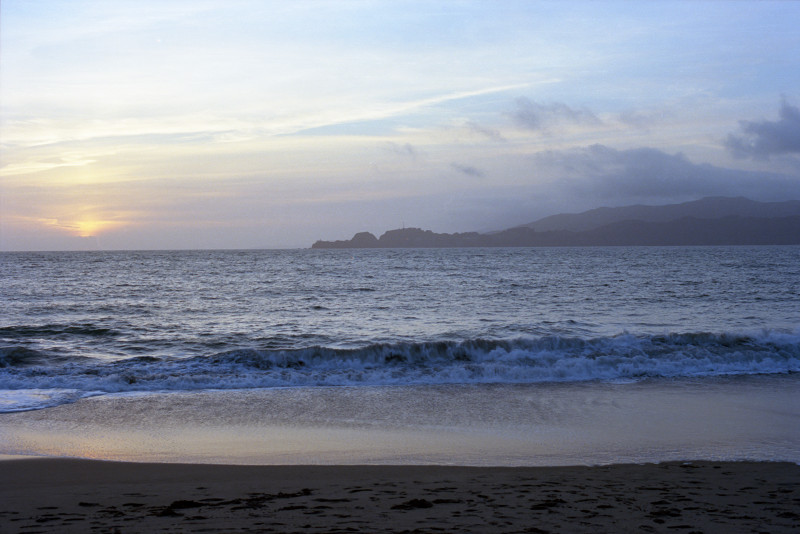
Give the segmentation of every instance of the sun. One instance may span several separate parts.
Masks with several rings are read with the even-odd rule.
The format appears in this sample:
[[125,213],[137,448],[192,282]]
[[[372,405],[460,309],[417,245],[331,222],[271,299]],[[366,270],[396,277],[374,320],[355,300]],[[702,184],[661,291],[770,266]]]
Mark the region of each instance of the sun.
[[119,225],[118,221],[113,221],[94,219],[83,219],[74,222],[71,226],[73,227],[75,234],[79,237],[93,237],[111,228]]

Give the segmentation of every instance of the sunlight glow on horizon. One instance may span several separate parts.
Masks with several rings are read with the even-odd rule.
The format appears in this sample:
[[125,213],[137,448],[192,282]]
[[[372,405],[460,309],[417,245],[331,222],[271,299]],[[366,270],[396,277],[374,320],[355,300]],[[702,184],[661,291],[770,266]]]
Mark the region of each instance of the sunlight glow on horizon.
[[78,237],[97,237],[109,230],[122,224],[117,221],[82,219],[74,222],[74,227]]

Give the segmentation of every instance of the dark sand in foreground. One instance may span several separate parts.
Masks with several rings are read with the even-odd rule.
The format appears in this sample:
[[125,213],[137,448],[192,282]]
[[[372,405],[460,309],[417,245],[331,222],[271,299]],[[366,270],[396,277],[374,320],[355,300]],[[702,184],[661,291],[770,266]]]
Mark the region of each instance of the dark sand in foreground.
[[59,459],[31,459],[0,462],[0,532],[354,532],[727,532],[797,532],[800,527],[800,466],[791,463],[703,462],[587,467],[509,467],[491,468],[424,466],[234,466],[123,463]]

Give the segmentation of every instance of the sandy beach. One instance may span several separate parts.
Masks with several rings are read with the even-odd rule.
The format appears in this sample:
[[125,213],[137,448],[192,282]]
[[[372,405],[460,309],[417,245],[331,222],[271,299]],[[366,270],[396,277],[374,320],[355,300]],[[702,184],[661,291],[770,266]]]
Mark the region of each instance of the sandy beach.
[[800,465],[789,463],[735,462],[675,462],[658,464],[579,467],[326,466],[238,466],[129,463],[63,459],[25,459],[0,462],[0,531],[5,533],[94,532],[504,532],[796,532],[800,521]]
[[4,414],[0,423],[0,452],[28,457],[0,459],[0,533],[301,532],[644,532],[796,533],[800,524],[800,471],[796,400],[800,383],[792,377],[746,377],[729,379],[547,385],[324,388],[301,388],[96,396],[49,409]]
[[602,382],[554,384],[330,388],[286,388],[96,396],[49,409],[3,414],[0,418],[0,453],[137,462],[261,465],[401,465],[536,466],[638,464],[697,459],[720,461],[785,461],[800,463],[800,428],[796,423],[800,414],[800,380],[793,375],[722,378],[715,380],[657,380],[618,384]]

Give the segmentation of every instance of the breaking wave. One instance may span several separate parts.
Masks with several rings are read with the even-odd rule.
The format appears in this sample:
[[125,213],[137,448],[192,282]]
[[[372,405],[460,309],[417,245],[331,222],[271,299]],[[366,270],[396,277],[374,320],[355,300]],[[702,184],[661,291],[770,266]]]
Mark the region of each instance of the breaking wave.
[[20,347],[0,347],[0,412],[36,409],[74,401],[83,396],[117,392],[331,386],[573,382],[577,381],[788,373],[800,372],[800,334],[769,331],[756,335],[690,333],[647,336],[627,334],[591,339],[552,336],[511,340],[476,340],[412,343],[374,344],[354,349],[317,347],[289,350],[238,349],[187,358],[159,358],[146,356],[114,361],[101,361],[90,358],[67,359]]

